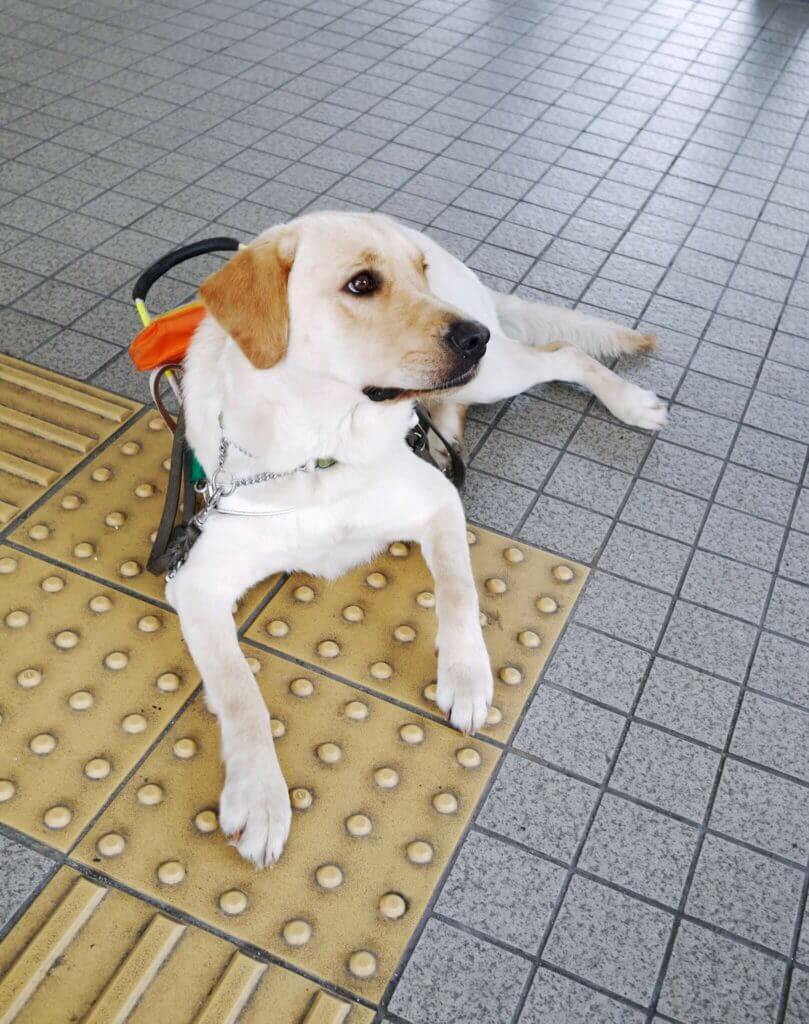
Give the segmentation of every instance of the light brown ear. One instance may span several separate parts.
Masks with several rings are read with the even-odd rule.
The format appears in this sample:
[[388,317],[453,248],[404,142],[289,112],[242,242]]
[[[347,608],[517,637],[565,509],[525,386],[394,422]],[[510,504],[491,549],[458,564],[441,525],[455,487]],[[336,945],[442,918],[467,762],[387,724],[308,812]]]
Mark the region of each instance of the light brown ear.
[[244,354],[257,369],[271,368],[284,357],[287,349],[289,323],[287,293],[287,282],[293,259],[292,247],[277,237],[257,241],[237,253],[224,267],[207,278],[200,287],[200,296],[207,309],[239,346]]

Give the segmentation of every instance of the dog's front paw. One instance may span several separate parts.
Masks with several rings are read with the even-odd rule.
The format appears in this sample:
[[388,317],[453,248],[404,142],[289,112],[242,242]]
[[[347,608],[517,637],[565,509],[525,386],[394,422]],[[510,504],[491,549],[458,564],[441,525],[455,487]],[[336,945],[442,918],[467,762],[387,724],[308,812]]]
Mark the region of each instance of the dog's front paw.
[[613,415],[630,425],[653,431],[661,430],[668,422],[668,404],[657,396],[653,391],[642,388],[630,382],[623,381],[623,387],[609,407]]
[[485,725],[493,694],[493,678],[487,650],[480,635],[479,641],[469,645],[471,649],[460,657],[444,656],[440,648],[439,652],[436,702],[439,708],[447,714],[449,722],[462,733],[474,733]]
[[288,790],[274,753],[271,751],[254,756],[241,755],[229,761],[226,771],[226,781],[220,797],[219,818],[221,829],[231,840],[243,857],[259,867],[269,866],[279,859],[289,833],[291,822],[291,808]]

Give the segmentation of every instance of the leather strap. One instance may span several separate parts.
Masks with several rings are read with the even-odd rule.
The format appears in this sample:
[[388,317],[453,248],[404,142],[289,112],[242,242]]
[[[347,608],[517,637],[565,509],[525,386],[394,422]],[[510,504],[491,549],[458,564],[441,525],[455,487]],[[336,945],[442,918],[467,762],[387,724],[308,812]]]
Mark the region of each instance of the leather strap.
[[169,474],[163,510],[146,569],[156,575],[164,575],[170,566],[171,557],[169,547],[175,528],[175,522],[182,498],[181,525],[185,526],[189,524],[195,513],[196,494],[191,479],[192,453],[185,440],[185,424],[183,408],[180,408],[173,437]]

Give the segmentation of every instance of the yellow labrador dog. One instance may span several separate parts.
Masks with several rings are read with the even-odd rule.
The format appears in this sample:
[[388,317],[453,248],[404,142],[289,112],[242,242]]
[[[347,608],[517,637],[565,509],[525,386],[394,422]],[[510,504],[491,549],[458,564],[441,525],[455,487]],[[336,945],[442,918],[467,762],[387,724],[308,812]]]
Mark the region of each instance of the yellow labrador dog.
[[220,802],[220,825],[246,859],[264,867],[281,854],[292,821],[288,790],[274,749],[268,712],[238,644],[230,606],[252,584],[280,570],[299,570],[334,579],[399,539],[418,542],[434,577],[438,628],[437,703],[457,729],[470,733],[485,724],[493,683],[481,629],[460,498],[452,484],[406,445],[416,398],[427,400],[444,434],[459,446],[466,405],[498,401],[541,382],[560,380],[585,385],[618,419],[654,431],[666,422],[666,405],[652,393],[622,379],[592,358],[648,349],[653,340],[621,326],[489,291],[468,268],[426,235],[375,214],[315,213],[266,231],[202,284],[201,295],[209,313],[195,335],[185,364],[184,395],[188,440],[217,490],[218,505],[208,516],[186,562],[167,584],[167,597],[179,614],[183,633],[204,681],[208,704],[219,719],[226,779]]

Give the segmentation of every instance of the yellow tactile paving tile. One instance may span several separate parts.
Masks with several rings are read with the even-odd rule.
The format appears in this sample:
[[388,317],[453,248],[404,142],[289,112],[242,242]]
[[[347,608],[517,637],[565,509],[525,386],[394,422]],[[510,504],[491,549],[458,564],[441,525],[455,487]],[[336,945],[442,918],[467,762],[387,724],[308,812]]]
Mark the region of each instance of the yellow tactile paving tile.
[[0,820],[61,850],[67,850],[190,695],[199,677],[183,644],[175,615],[5,545],[0,548]]
[[[332,582],[297,574],[291,577],[253,623],[246,635],[251,639],[425,711],[438,712],[434,699],[436,671],[433,579],[416,546],[396,543],[377,559]],[[587,568],[475,526],[468,531],[474,573],[479,593],[484,635],[495,679],[494,701],[485,734],[501,741],[507,740],[586,580]]]
[[188,708],[79,844],[73,855],[98,870],[334,984],[373,1001],[381,995],[442,874],[483,791],[499,752],[492,745],[463,737],[446,726],[260,650],[245,647],[272,715],[279,758],[292,791],[295,810],[289,843],[278,865],[261,872],[241,859],[218,830],[215,813],[223,778],[216,721],[199,698]]
[[[125,586],[146,598],[164,602],[164,577],[152,575],[146,567],[154,533],[160,520],[168,478],[171,436],[161,417],[155,412],[149,412],[128,427],[120,436],[16,529],[11,537],[16,543],[112,583]],[[241,601],[236,617],[242,623],[277,582],[277,575],[253,588]]]
[[70,868],[61,869],[0,946],[0,1024],[58,1024],[69,1021],[97,1024],[271,1024],[370,1024],[373,1012],[279,966],[263,964],[238,951],[233,945],[191,924],[175,921],[133,896],[97,885]]
[[141,406],[136,402],[8,356],[0,355],[0,528],[4,527],[41,497],[45,492],[126,422]]

